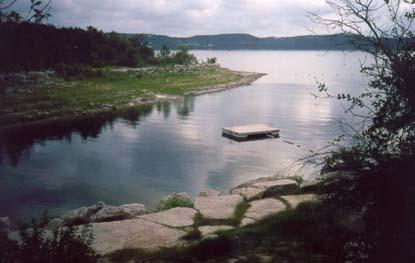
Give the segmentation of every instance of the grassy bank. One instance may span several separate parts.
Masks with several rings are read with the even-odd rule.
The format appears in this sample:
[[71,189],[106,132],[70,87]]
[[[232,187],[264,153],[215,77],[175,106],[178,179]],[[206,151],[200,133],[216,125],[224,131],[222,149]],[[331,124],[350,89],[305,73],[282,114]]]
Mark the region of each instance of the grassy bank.
[[0,99],[0,126],[73,115],[82,115],[156,101],[183,95],[192,91],[197,91],[205,89],[215,89],[215,85],[237,83],[248,76],[226,69],[213,66],[197,67],[193,69],[177,70],[170,68],[159,68],[155,70],[117,70],[111,69],[101,70],[87,76],[67,77],[50,77],[43,81],[32,80],[23,82],[6,80],[0,80],[0,91],[2,95]]

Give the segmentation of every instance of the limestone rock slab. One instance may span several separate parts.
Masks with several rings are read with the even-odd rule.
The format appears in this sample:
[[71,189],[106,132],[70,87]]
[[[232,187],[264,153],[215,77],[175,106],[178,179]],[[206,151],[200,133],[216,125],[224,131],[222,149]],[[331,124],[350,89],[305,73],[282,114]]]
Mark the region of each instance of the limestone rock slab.
[[101,202],[97,202],[95,205],[88,207],[83,207],[69,211],[62,216],[62,221],[63,219],[64,224],[81,223],[85,223],[90,221],[89,220],[90,216],[94,214],[100,210],[105,206],[105,203]]
[[236,206],[244,200],[240,195],[225,195],[223,196],[199,197],[195,198],[195,207],[204,217],[214,219],[225,219],[233,217]]
[[296,181],[289,179],[279,179],[275,180],[272,180],[254,183],[252,186],[256,188],[258,188],[264,190],[263,196],[266,197],[272,196],[274,195],[289,194],[299,189],[299,187]]
[[205,226],[202,226],[197,229],[201,232],[202,237],[203,236],[205,236],[216,233],[216,232],[221,231],[230,230],[234,228],[235,227],[224,225],[214,226],[210,226],[209,225]]
[[99,254],[106,254],[118,250],[128,248],[154,248],[171,245],[179,241],[180,238],[184,236],[187,232],[180,230],[171,228],[152,222],[142,219],[130,219],[132,220],[127,220],[98,223],[92,223],[92,230],[95,237],[92,246]]
[[316,195],[312,194],[304,194],[300,195],[293,195],[281,196],[281,198],[282,198],[288,202],[290,204],[291,208],[295,209],[298,205],[299,203],[307,201],[311,201],[316,199]]
[[106,206],[101,209],[95,214],[94,214],[90,217],[90,221],[94,222],[98,222],[124,219],[134,217],[139,215],[143,215],[146,211],[145,205],[141,204],[134,203],[132,204],[127,204],[119,206]]
[[241,184],[234,188],[230,190],[230,194],[240,194],[249,199],[250,198],[258,194],[262,198],[270,197],[278,195],[286,195],[293,194],[299,190],[299,186],[295,180],[289,179],[284,179],[272,177],[261,177]]
[[241,227],[242,227],[256,223],[256,220],[252,219],[253,218],[244,217],[241,221],[240,225],[238,226]]
[[189,226],[193,225],[193,217],[196,215],[197,211],[191,208],[178,207],[172,209],[160,212],[140,216],[137,218],[145,219],[157,223],[167,225],[173,227],[182,227]]
[[212,189],[206,188],[202,189],[198,194],[198,197],[207,197],[216,196],[220,196],[221,194],[220,192]]
[[263,199],[250,202],[251,207],[249,208],[245,214],[245,217],[252,218],[250,219],[260,220],[265,218],[273,214],[275,214],[282,211],[286,209],[286,207],[284,203],[276,199],[272,198],[266,198],[268,199]]
[[254,197],[262,193],[264,190],[252,187],[243,187],[239,188],[235,188],[230,191],[231,194],[237,194],[242,196],[247,199],[253,198]]

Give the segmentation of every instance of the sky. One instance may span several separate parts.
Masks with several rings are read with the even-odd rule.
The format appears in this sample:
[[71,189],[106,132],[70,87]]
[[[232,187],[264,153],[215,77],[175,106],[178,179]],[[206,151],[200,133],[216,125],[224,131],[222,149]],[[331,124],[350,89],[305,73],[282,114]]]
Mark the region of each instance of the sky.
[[[324,0],[116,0],[52,0],[52,18],[47,22],[60,26],[74,26],[85,27],[91,25],[106,32],[115,31],[125,33],[147,33],[186,37],[194,35],[232,33],[249,33],[260,37],[273,36],[290,36],[311,34],[311,30],[318,33],[325,33],[309,20],[306,13],[310,11],[322,13],[329,12]],[[18,0],[13,8],[19,11],[27,10],[29,0]]]

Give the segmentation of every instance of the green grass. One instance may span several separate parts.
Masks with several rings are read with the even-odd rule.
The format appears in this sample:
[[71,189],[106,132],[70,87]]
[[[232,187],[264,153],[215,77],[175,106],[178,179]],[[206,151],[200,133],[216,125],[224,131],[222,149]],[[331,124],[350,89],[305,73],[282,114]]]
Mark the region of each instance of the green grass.
[[184,207],[193,208],[194,206],[193,202],[191,200],[185,199],[179,196],[173,195],[173,196],[169,198],[166,200],[161,200],[157,206],[156,210],[159,211],[167,210],[178,207]]
[[200,240],[202,237],[201,232],[197,229],[199,228],[195,228],[193,229],[187,233],[184,237],[181,238],[184,240],[189,241],[196,240]]
[[286,200],[280,197],[281,196],[278,196],[274,197],[274,198],[282,202],[287,208],[288,209],[292,209],[292,207],[290,203]]
[[3,94],[0,98],[0,118],[3,112],[14,113],[19,121],[41,119],[84,112],[94,111],[104,104],[109,104],[120,108],[125,107],[128,103],[137,98],[148,101],[154,99],[155,94],[182,95],[190,91],[208,86],[233,82],[240,80],[241,76],[223,68],[215,67],[209,67],[187,72],[173,72],[167,69],[158,73],[119,72],[107,71],[99,77],[72,78],[67,80],[57,79],[46,83],[36,84],[24,84],[3,83],[4,85],[15,86],[24,92],[9,94]]
[[248,209],[250,206],[248,202],[244,201],[243,201],[236,206],[233,217],[228,219],[217,219],[207,218],[203,217],[201,213],[197,213],[194,218],[194,225],[197,227],[207,225],[228,225],[236,227],[239,226],[240,223],[245,213]]

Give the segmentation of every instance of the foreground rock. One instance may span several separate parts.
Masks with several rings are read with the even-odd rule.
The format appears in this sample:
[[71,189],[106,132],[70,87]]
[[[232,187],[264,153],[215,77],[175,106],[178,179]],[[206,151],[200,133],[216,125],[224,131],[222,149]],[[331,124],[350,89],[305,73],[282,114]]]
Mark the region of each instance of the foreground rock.
[[202,236],[206,236],[212,234],[213,234],[220,231],[230,230],[234,228],[235,227],[224,225],[220,226],[212,226],[206,225],[208,226],[202,226],[198,228]]
[[293,209],[297,208],[298,204],[308,201],[316,200],[316,196],[313,194],[305,194],[301,195],[296,195],[280,196],[289,203],[292,209]]
[[260,182],[253,184],[253,187],[261,189],[265,190],[264,191],[262,195],[264,197],[268,197],[277,195],[288,194],[292,193],[298,190],[300,188],[299,187],[296,181],[289,179],[284,179],[280,180],[272,180],[268,181]]
[[289,179],[278,179],[265,177],[249,181],[238,186],[230,190],[230,194],[238,194],[246,198],[246,199],[250,199],[255,197],[262,198],[270,197],[278,195],[287,195],[292,194],[299,190],[299,186],[296,181]]
[[218,219],[227,219],[233,217],[236,206],[244,200],[240,195],[225,195],[223,196],[199,197],[195,198],[195,208],[199,210],[199,211],[205,218]]
[[95,238],[91,246],[100,254],[107,254],[122,249],[147,248],[157,248],[159,247],[173,245],[179,241],[186,233],[185,231],[175,229],[142,219],[133,219],[127,220],[91,224],[93,233]]
[[150,221],[161,224],[173,227],[181,227],[190,226],[194,224],[193,219],[197,212],[195,209],[182,207],[179,207],[161,212],[154,213],[140,216],[138,218],[144,219]]
[[85,223],[89,222],[91,216],[97,212],[105,206],[105,203],[101,202],[99,202],[93,206],[87,207],[83,207],[73,210],[68,211],[67,213],[63,215],[62,219],[65,225],[66,224],[74,224]]
[[239,227],[242,227],[256,223],[257,221],[251,218],[246,217],[242,219],[240,224]]
[[87,207],[82,207],[78,209],[72,210],[63,215],[62,219],[64,225],[75,224],[83,224],[91,222],[101,222],[106,221],[127,219],[132,218],[139,215],[143,215],[147,211],[144,205],[135,203],[131,204],[127,204],[119,206],[114,206],[106,205],[102,202],[99,202],[93,206]]
[[221,194],[220,192],[212,189],[206,188],[202,189],[198,194],[198,197],[205,197],[220,196]]
[[276,199],[272,198],[268,198],[266,199],[258,200],[250,202],[251,207],[246,211],[245,217],[247,217],[256,220],[260,220],[265,218],[269,216],[280,212],[286,209],[286,207],[284,203]]
[[243,187],[239,188],[236,188],[231,190],[230,193],[233,194],[238,194],[242,196],[247,199],[250,199],[255,197],[258,196],[264,192],[264,190],[252,187]]
[[145,206],[141,204],[133,203],[134,204],[129,204],[118,206],[106,206],[101,209],[95,214],[94,214],[90,217],[90,221],[93,222],[99,222],[115,220],[119,220],[131,218],[141,215],[145,214],[146,210]]

